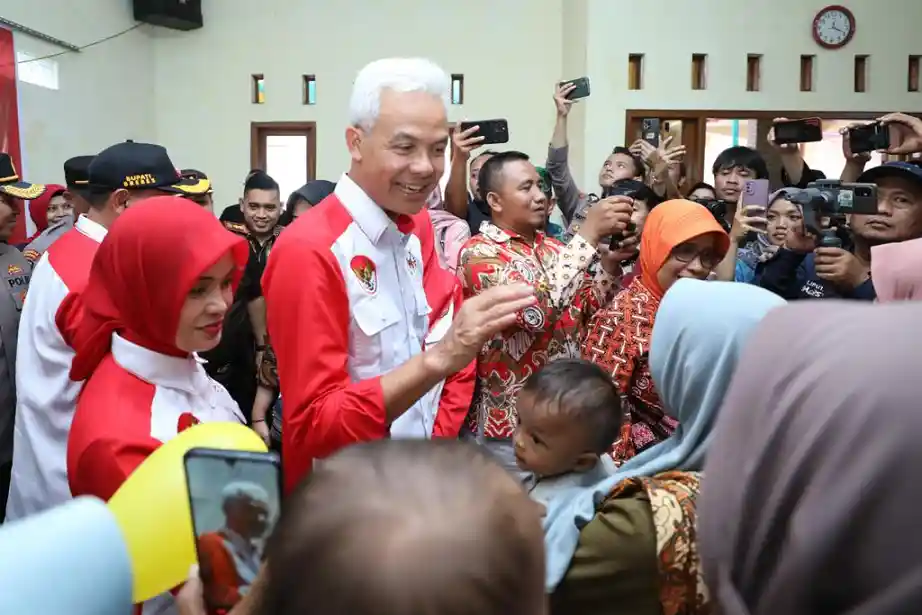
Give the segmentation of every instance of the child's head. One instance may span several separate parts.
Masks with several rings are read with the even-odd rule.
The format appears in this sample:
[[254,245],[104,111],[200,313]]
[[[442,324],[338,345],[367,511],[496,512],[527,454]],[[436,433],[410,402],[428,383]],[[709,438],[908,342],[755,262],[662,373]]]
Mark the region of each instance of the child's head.
[[516,460],[519,467],[540,477],[554,476],[573,471],[587,471],[597,463],[599,457],[609,449],[618,437],[621,425],[621,407],[618,389],[608,374],[595,364],[580,359],[562,359],[548,364],[529,378],[517,397],[518,428],[514,437]]
[[457,441],[381,440],[348,447],[318,465],[288,498],[268,546],[264,585],[257,597],[254,612],[276,615],[536,615],[544,612],[544,550],[539,507],[522,491],[520,484],[479,447]]

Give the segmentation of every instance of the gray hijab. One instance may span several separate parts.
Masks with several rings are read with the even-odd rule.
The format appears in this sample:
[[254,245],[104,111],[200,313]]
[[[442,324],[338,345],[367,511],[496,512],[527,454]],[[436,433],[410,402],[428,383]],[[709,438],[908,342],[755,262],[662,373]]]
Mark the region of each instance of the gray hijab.
[[299,200],[305,200],[313,206],[319,204],[323,199],[332,194],[335,189],[336,184],[326,180],[313,180],[308,182],[303,186],[292,193],[289,197],[286,203],[286,211],[293,216],[294,205]]
[[919,332],[922,304],[857,305],[848,301],[805,302],[777,309],[766,317],[746,347],[723,406],[705,468],[703,490],[698,502],[700,549],[706,581],[723,615],[916,615],[922,611],[922,407],[922,345]]

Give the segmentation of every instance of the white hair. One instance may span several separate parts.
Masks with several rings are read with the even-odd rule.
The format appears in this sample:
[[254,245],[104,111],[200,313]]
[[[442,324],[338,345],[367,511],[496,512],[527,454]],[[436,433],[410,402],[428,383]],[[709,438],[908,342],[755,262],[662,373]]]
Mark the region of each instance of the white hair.
[[354,82],[349,105],[349,119],[351,125],[369,129],[373,126],[380,114],[381,93],[386,89],[396,92],[426,92],[440,99],[447,110],[450,100],[451,81],[447,73],[432,61],[421,58],[389,58],[373,61],[360,70]]
[[252,501],[260,502],[269,505],[269,496],[267,491],[261,486],[255,483],[247,481],[236,481],[226,485],[222,491],[222,498],[225,503],[231,500],[241,498],[246,498]]

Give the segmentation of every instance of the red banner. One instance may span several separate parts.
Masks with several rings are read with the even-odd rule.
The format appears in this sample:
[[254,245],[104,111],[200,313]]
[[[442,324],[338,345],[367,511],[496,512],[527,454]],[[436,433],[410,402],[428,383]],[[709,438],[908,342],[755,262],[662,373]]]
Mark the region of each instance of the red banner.
[[[7,153],[11,156],[17,170],[22,174],[22,164],[18,107],[16,68],[16,58],[12,32],[0,27],[0,151]],[[21,211],[14,231],[9,240],[10,244],[22,243],[25,239],[25,212]],[[21,206],[25,206],[25,202],[20,201]]]

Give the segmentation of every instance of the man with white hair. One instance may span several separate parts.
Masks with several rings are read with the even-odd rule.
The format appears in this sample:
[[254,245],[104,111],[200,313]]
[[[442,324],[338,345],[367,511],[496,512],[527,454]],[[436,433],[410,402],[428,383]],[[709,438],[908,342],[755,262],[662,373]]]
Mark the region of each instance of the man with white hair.
[[[298,218],[279,238],[263,278],[270,338],[277,355],[279,377],[284,403],[282,455],[287,491],[309,472],[313,463],[352,443],[390,437],[431,437],[438,415],[446,411],[429,391],[473,361],[481,346],[498,331],[515,322],[516,312],[534,303],[533,290],[522,285],[497,288],[465,303],[456,313],[451,327],[438,344],[425,349],[431,311],[424,285],[448,273],[439,267],[426,202],[443,174],[450,130],[446,114],[451,80],[443,70],[426,59],[388,59],[372,62],[360,71],[354,83],[345,140],[351,159],[350,170],[339,179],[334,194]],[[470,401],[451,396],[457,412]]]
[[268,492],[261,486],[249,481],[238,481],[227,484],[222,491],[222,508],[225,519],[224,526],[219,530],[202,534],[198,539],[197,551],[200,564],[200,573],[205,583],[205,601],[215,610],[230,609],[248,592],[259,570],[262,560],[263,540],[270,527],[271,516]]

